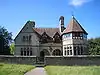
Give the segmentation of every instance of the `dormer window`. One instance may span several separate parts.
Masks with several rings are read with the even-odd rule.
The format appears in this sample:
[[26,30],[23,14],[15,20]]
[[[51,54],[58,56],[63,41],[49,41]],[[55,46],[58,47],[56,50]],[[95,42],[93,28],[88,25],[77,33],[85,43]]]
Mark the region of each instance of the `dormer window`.
[[45,31],[42,35],[41,39],[41,43],[47,43],[47,35]]
[[53,37],[53,41],[56,43],[60,43],[61,41],[61,39],[59,33],[56,33]]

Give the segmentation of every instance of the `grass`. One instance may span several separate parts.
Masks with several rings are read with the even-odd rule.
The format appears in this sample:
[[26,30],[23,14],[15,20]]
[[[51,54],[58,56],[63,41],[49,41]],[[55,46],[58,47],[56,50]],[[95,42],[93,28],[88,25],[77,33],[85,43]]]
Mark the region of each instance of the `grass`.
[[0,63],[0,75],[25,75],[23,74],[30,70],[34,68],[36,68],[31,65],[27,65],[13,64],[8,64]]
[[100,66],[46,66],[45,68],[47,72],[48,75],[100,75]]

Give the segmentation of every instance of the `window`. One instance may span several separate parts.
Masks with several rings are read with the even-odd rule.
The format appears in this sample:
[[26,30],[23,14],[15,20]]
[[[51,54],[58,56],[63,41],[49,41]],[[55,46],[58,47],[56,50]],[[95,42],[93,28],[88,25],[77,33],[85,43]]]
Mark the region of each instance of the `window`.
[[24,56],[26,56],[26,51],[24,51]]
[[52,55],[57,56],[61,56],[62,54],[60,50],[58,49],[57,49],[53,51]]
[[69,47],[66,48],[69,49]]
[[32,56],[32,48],[30,48],[30,56]]
[[29,50],[27,50],[27,56],[29,56]]
[[64,50],[66,50],[66,47],[64,47]]
[[72,55],[72,50],[70,50],[70,55]]
[[29,35],[29,41],[31,41],[31,37],[33,36]]
[[30,35],[28,36],[23,36],[23,40],[24,42],[31,41],[31,37],[33,36]]
[[69,50],[67,50],[67,55],[69,55]]
[[66,55],[66,50],[65,50],[64,54],[65,53],[64,55]]
[[23,48],[21,48],[21,57],[23,54]]
[[76,52],[76,47],[74,47],[74,55],[78,54]]
[[30,56],[32,56],[32,50],[30,50]]
[[54,38],[54,42],[56,43],[60,43],[61,42],[60,35],[54,34],[56,35],[52,38]]

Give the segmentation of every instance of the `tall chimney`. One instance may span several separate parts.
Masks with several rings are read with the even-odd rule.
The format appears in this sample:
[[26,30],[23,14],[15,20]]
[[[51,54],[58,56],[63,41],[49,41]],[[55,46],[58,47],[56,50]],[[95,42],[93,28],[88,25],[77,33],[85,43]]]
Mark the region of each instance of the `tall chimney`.
[[61,16],[60,15],[59,22],[60,28],[59,26],[60,32],[63,32],[64,28],[65,30],[64,23],[64,18],[65,17]]

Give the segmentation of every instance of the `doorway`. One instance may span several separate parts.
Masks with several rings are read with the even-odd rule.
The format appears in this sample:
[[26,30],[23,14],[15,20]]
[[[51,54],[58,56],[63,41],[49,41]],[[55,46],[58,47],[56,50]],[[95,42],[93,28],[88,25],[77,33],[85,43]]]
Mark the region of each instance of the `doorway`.
[[40,62],[44,62],[44,55],[45,57],[44,51],[41,51],[40,54],[39,60]]

